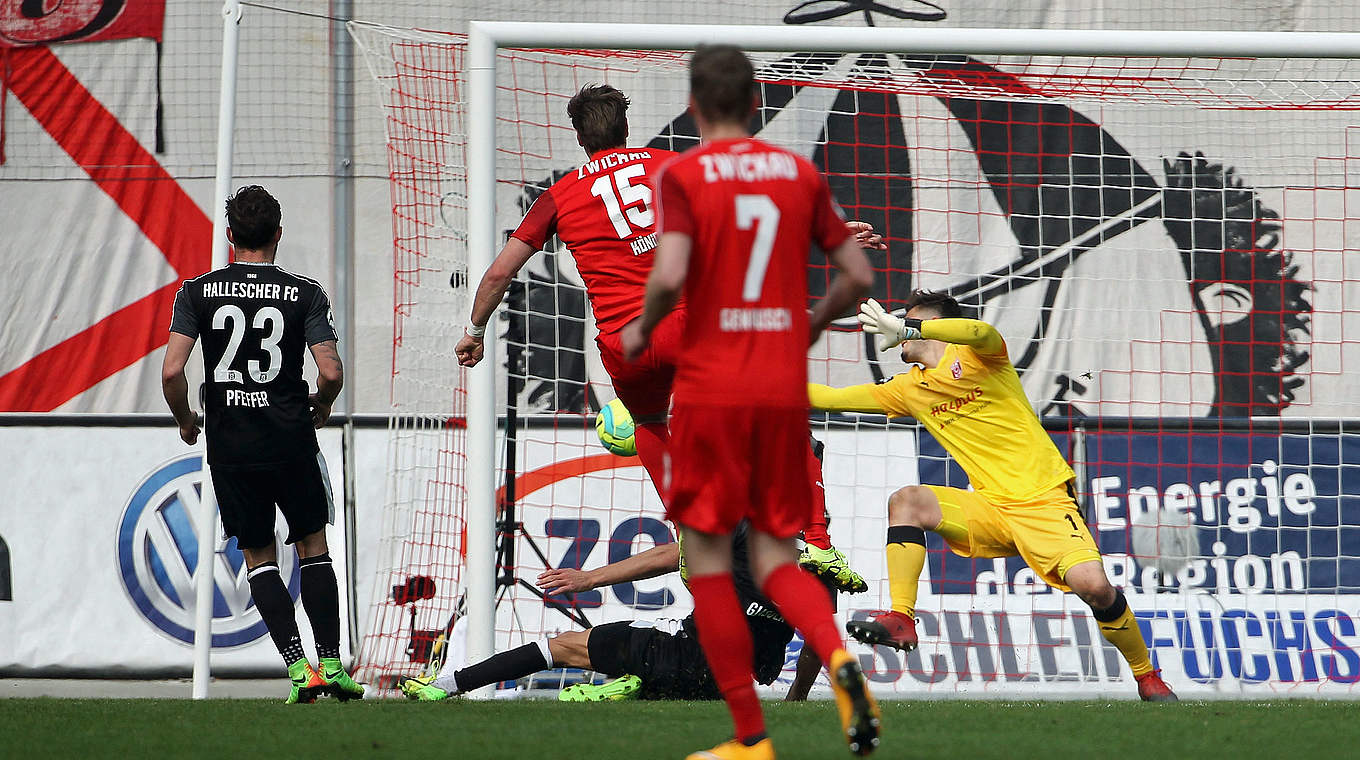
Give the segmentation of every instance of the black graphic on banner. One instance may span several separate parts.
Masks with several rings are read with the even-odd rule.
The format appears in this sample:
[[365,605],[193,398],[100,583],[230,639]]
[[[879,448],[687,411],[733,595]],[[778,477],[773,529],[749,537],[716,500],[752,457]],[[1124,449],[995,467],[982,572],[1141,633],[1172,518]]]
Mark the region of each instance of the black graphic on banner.
[[[1279,216],[1229,166],[1193,152],[1162,159],[1166,187],[1105,128],[1071,107],[1037,95],[1020,77],[982,62],[958,56],[929,57],[823,54],[791,54],[762,69],[761,76],[780,81],[761,85],[762,104],[750,126],[756,135],[792,106],[804,88],[788,81],[811,81],[838,66],[838,76],[866,82],[862,89],[838,88],[810,159],[823,170],[847,217],[871,222],[887,241],[889,250],[868,252],[877,273],[873,296],[892,309],[917,285],[920,212],[901,94],[876,91],[873,84],[894,66],[909,68],[924,93],[944,108],[965,137],[986,191],[1004,216],[1011,240],[986,242],[993,250],[1013,246],[1015,253],[969,271],[965,266],[944,289],[970,308],[1005,323],[1014,363],[1021,373],[1037,372],[1032,400],[1042,415],[1081,416],[1096,413],[1101,403],[1131,401],[1141,383],[1156,383],[1154,368],[1119,363],[1089,346],[1166,341],[1168,327],[1145,323],[1144,331],[1116,341],[1081,319],[1053,320],[1075,308],[1072,301],[1174,298],[1162,308],[1185,314],[1191,334],[1171,334],[1171,345],[1186,355],[1170,358],[1171,366],[1201,366],[1199,359],[1211,360],[1213,375],[1197,375],[1203,386],[1180,399],[1144,394],[1153,404],[1197,401],[1196,414],[1228,417],[1280,415],[1306,382],[1296,372],[1308,362],[1309,290],[1281,242]],[[517,297],[533,314],[515,329],[523,331],[530,369],[520,398],[532,411],[584,411],[587,404],[584,330],[577,330],[585,308],[579,285],[561,278],[561,267],[550,264],[530,275]],[[1167,295],[1120,276],[1096,282],[1071,275],[1078,262],[1128,257],[1132,242],[1105,245],[1159,220],[1168,253],[1181,261],[1185,291]],[[648,144],[681,152],[699,142],[692,117],[682,112]],[[820,251],[810,253],[809,297],[823,296],[831,275]],[[965,84],[1016,96],[992,100],[955,97]],[[1105,391],[1095,372],[1113,373],[1131,386],[1127,390]],[[865,350],[865,381],[883,377],[875,351]],[[1086,346],[1055,357],[1052,346]],[[526,189],[526,201],[542,191]]]
[[[910,158],[897,96],[887,93],[840,90],[826,118],[826,124],[811,161],[824,172],[835,197],[848,218],[868,222],[882,235],[888,247],[887,251],[866,251],[876,272],[876,288],[884,303],[900,301],[910,294],[913,230],[912,212],[913,204]],[[809,297],[819,300],[827,292],[832,274],[820,253],[814,252],[811,261],[819,265],[809,268]]]
[[9,548],[2,535],[0,538],[0,601],[13,601],[12,565]]

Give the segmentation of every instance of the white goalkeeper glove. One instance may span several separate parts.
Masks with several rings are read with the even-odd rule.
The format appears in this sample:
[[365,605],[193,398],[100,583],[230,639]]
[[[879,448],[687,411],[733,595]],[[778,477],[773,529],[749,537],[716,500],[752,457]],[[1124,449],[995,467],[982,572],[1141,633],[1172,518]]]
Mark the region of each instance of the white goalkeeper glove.
[[899,318],[889,313],[874,299],[869,299],[861,305],[858,317],[864,332],[878,336],[878,348],[882,353],[908,340],[921,339],[920,320]]

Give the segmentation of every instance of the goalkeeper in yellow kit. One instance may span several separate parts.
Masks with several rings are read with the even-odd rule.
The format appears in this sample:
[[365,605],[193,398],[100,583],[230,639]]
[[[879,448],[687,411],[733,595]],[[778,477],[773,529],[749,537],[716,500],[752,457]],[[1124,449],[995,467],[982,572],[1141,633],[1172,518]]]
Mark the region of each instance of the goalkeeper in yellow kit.
[[866,332],[878,335],[881,352],[902,344],[902,360],[915,366],[885,382],[840,388],[809,384],[810,406],[825,411],[877,413],[916,418],[966,471],[973,491],[939,486],[906,486],[893,493],[888,501],[887,561],[892,609],[871,619],[847,623],[847,631],[859,641],[909,651],[917,645],[914,615],[919,577],[925,561],[925,529],[938,533],[955,553],[966,557],[989,558],[1019,555],[1049,585],[1074,592],[1091,607],[1103,636],[1125,656],[1137,681],[1139,696],[1146,701],[1176,701],[1176,696],[1154,670],[1138,624],[1123,595],[1109,583],[1095,543],[1074,500],[1074,472],[1045,431],[1025,395],[1001,335],[988,323],[963,317],[959,304],[948,295],[918,290],[906,300],[906,319],[890,315],[873,299],[862,305],[859,318]]

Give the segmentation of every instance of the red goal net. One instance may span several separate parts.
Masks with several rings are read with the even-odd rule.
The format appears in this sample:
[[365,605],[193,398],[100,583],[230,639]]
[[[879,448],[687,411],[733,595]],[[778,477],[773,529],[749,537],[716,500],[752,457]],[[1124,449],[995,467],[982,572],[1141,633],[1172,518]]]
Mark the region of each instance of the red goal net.
[[[1360,197],[1352,180],[1360,163],[1360,64],[1346,59],[1060,58],[1038,51],[1027,57],[786,52],[757,55],[762,105],[752,125],[760,137],[803,153],[824,171],[847,217],[871,222],[886,238],[889,250],[869,253],[877,272],[874,296],[891,310],[917,287],[947,292],[1002,332],[1032,405],[1077,471],[1076,490],[1112,581],[1126,592],[1159,666],[1182,694],[1348,693],[1360,674],[1355,604],[1360,595],[1360,472],[1344,370],[1356,350]],[[463,564],[463,377],[451,355],[479,276],[466,264],[466,76],[462,36],[354,25],[387,117],[394,246],[393,434],[380,573],[362,653],[366,677],[381,684],[425,666],[431,644],[456,615]],[[544,567],[595,567],[672,538],[656,494],[637,461],[606,454],[591,431],[595,411],[614,395],[594,347],[594,324],[570,253],[554,243],[524,268],[496,321],[500,506],[514,509],[498,571],[497,649],[590,622],[684,617],[690,598],[674,575],[545,601],[529,589]],[[1086,605],[1047,586],[1017,559],[964,559],[931,536],[918,609],[923,646],[911,654],[857,647],[877,690],[885,694],[1131,694],[1128,667],[1101,638]],[[539,192],[585,159],[564,112],[567,100],[584,83],[609,82],[630,96],[631,145],[683,150],[698,142],[686,105],[686,52],[501,50],[497,96],[497,230],[511,231]],[[869,582],[869,592],[840,599],[842,621],[889,606],[883,551],[888,494],[908,483],[967,485],[961,469],[912,421],[857,415],[812,416],[812,431],[827,444],[824,471],[833,540]],[[894,354],[879,355],[848,319],[811,348],[810,378],[837,386],[881,380],[906,369]],[[814,299],[826,291],[830,272],[814,252],[810,288]],[[555,685],[587,674],[557,673]]]

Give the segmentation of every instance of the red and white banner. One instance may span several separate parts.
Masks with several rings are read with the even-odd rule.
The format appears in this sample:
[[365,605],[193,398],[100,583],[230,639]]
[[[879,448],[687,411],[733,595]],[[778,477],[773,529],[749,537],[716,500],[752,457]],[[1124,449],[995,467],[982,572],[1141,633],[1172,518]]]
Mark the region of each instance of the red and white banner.
[[162,40],[164,21],[164,0],[0,0],[0,47],[21,47],[72,42],[89,42],[131,38],[151,38],[158,42]]

